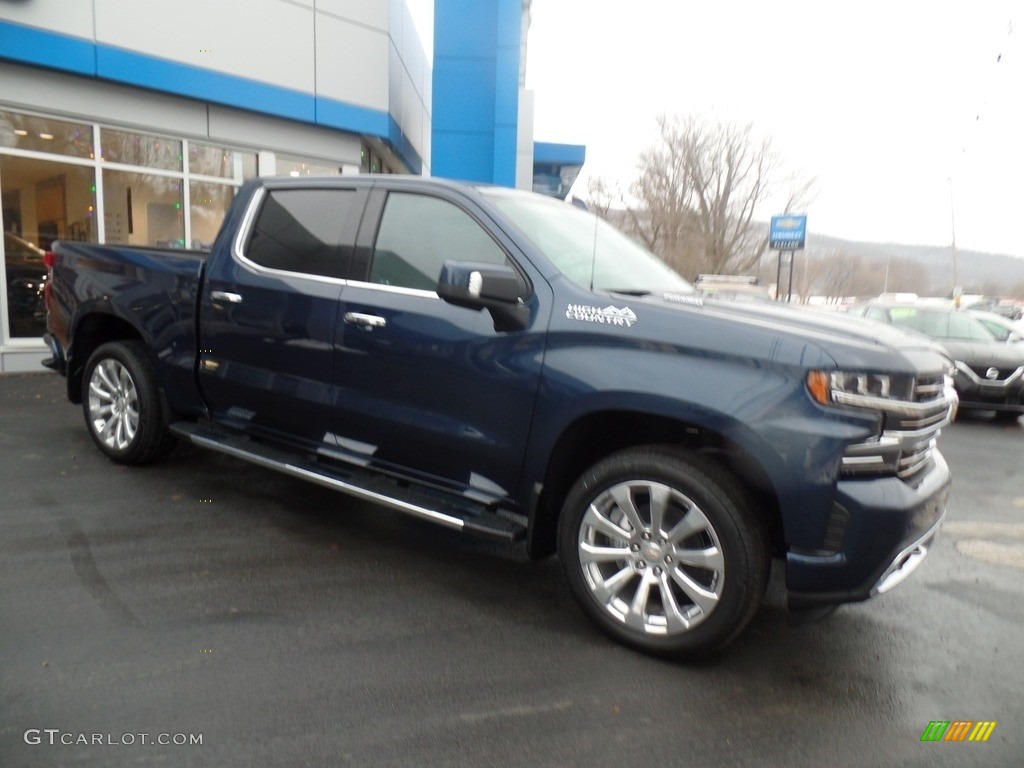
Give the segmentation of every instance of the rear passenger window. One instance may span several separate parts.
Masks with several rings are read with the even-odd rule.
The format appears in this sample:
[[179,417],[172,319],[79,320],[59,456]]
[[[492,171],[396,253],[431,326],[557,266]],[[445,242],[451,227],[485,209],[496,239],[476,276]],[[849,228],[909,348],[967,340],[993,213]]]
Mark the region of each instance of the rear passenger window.
[[508,263],[505,253],[480,225],[462,209],[444,200],[423,195],[391,192],[388,197],[378,232],[370,272],[370,283],[434,291],[444,260],[468,261],[498,264]]
[[303,189],[299,190],[270,190],[261,207],[244,255],[256,264],[271,269],[340,278],[345,277],[351,255],[352,235],[358,222],[359,209],[355,189]]

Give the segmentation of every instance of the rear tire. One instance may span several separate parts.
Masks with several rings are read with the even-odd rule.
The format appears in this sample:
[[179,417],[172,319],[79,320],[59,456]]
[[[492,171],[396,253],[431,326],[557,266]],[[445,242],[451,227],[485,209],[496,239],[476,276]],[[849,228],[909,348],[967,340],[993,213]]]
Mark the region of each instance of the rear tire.
[[608,634],[626,645],[661,656],[692,657],[722,648],[735,638],[756,613],[766,588],[770,564],[769,540],[765,520],[753,509],[737,478],[715,462],[694,453],[663,445],[622,450],[598,462],[581,476],[567,495],[559,522],[559,555],[572,591],[586,613]]
[[93,441],[108,457],[121,464],[135,465],[150,462],[164,455],[173,445],[174,439],[167,430],[163,404],[154,372],[144,345],[138,341],[119,341],[104,344],[96,349],[86,364],[82,384],[82,404],[86,424]]

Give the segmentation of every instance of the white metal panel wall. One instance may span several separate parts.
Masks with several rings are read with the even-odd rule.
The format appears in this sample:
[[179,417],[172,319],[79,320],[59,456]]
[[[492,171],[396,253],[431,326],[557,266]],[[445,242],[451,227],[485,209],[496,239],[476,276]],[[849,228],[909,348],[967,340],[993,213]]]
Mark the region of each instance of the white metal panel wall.
[[93,39],[93,16],[92,3],[79,0],[24,0],[20,2],[0,2],[0,19],[86,39]]
[[405,0],[387,0],[389,7],[389,33],[391,45],[389,69],[389,99],[388,108],[406,137],[424,162],[424,173],[429,173],[431,118],[430,86],[432,78],[432,67],[415,27]]
[[363,25],[386,33],[388,29],[388,0],[317,0],[316,6],[318,12],[327,13],[354,23]]
[[207,130],[207,112],[205,104],[174,96],[160,94],[119,85],[33,67],[0,62],[0,99],[8,105],[46,113],[53,113],[90,122],[97,121],[130,128],[137,128],[167,135],[203,136]]
[[247,78],[307,93],[314,93],[314,30],[312,2],[304,6],[290,0],[231,0],[216,2],[205,0],[95,0],[95,42]]
[[212,141],[228,144],[243,142],[250,146],[271,148],[291,154],[333,159],[343,163],[359,165],[361,144],[359,137],[355,135],[317,126],[313,126],[270,117],[262,117],[258,120],[253,120],[251,113],[211,104],[209,110],[209,136]]
[[318,13],[316,27],[316,49],[317,95],[328,98],[384,111],[388,110],[388,37],[385,31],[371,28],[327,14]]
[[207,140],[232,146],[274,150],[302,156],[322,157],[355,164],[359,162],[360,142],[358,136],[329,129],[266,116],[256,120],[248,112],[150,92],[36,68],[0,62],[1,103],[5,106],[81,119],[88,122],[97,121],[163,135]]

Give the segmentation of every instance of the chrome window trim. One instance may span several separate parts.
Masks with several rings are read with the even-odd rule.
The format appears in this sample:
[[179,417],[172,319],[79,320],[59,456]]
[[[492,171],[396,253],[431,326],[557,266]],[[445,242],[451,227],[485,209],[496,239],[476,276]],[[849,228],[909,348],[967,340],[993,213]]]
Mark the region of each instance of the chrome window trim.
[[435,299],[439,301],[441,300],[436,291],[430,291],[422,289],[416,289],[399,286],[395,286],[359,280],[347,280],[346,285],[353,288],[358,288],[408,296]]

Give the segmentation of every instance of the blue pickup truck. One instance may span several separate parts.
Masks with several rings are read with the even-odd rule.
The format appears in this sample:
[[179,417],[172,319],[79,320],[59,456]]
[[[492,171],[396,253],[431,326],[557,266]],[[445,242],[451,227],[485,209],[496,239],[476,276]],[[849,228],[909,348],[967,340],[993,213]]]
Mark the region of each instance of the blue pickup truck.
[[577,207],[529,193],[412,177],[364,176],[253,180],[242,187],[210,252],[59,242],[48,257],[48,365],[66,376],[68,399],[82,406],[87,428],[99,449],[121,464],[155,461],[181,439],[449,527],[519,540],[533,558],[559,554],[569,585],[585,612],[615,639],[648,652],[682,658],[721,648],[745,627],[762,601],[773,556],[783,560],[789,607],[804,615],[885,592],[919,565],[943,519],[951,476],[935,442],[957,407],[948,358],[931,342],[882,325],[762,304],[740,304],[701,299],[688,282],[608,224]]

